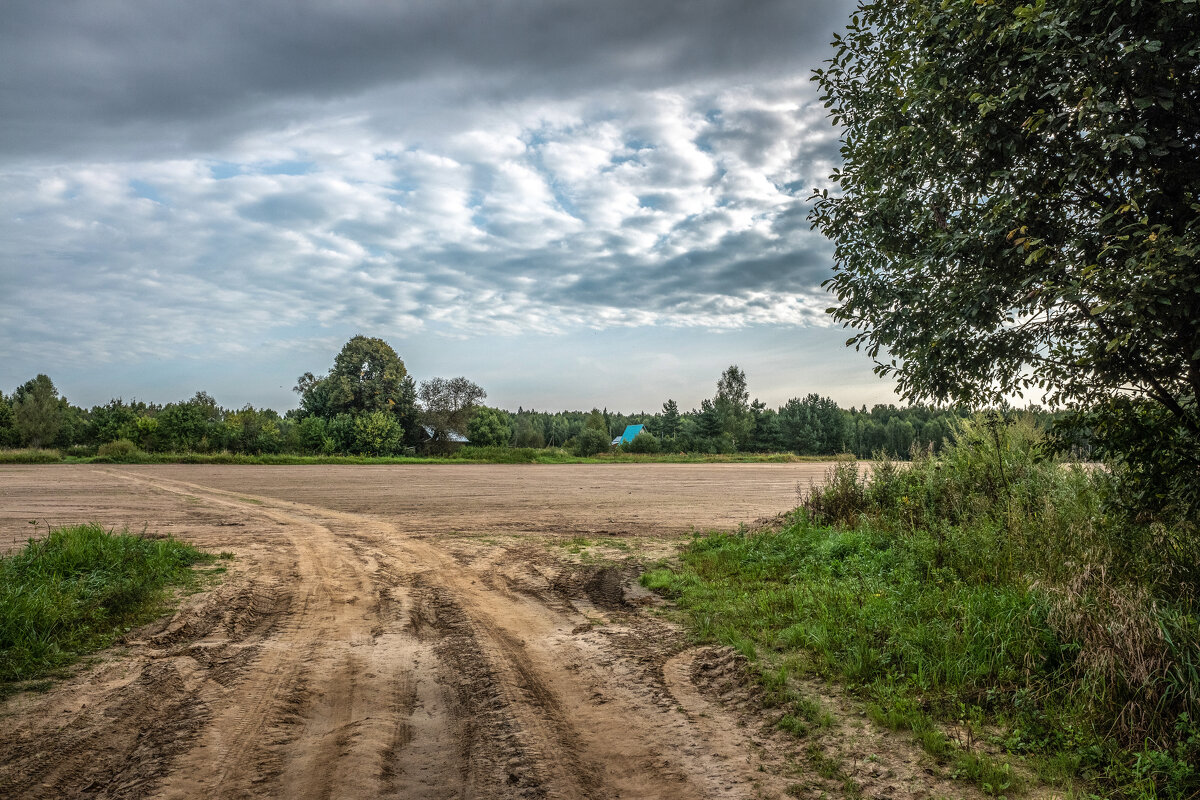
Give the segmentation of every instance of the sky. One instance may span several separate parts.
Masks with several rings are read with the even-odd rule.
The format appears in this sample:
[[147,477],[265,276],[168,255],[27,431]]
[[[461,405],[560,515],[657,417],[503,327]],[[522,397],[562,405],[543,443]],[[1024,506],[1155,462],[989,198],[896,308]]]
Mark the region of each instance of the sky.
[[297,375],[325,372],[346,340],[358,333],[388,340],[417,379],[464,374],[488,390],[488,403],[507,408],[656,410],[667,397],[690,409],[712,395],[721,370],[735,362],[747,373],[751,394],[774,406],[814,391],[847,404],[894,402],[893,385],[874,376],[868,356],[843,347],[848,334],[824,314],[833,301],[819,286],[832,271],[832,246],[806,222],[813,189],[825,187],[838,162],[838,137],[810,79],[852,6],[836,0],[489,0],[258,0],[61,0],[5,0],[0,15],[0,389],[7,392],[38,373],[48,373],[71,402],[87,406],[119,397],[171,403],[205,389],[224,406],[294,407]]

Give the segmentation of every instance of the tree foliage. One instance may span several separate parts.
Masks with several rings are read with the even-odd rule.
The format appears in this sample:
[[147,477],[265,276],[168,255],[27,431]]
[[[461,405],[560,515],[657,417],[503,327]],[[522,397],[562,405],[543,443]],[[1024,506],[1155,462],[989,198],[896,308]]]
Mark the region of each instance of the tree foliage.
[[[357,335],[348,341],[336,357],[328,375],[318,375],[308,372],[300,376],[294,389],[300,396],[300,408],[296,415],[301,418],[318,417],[328,423],[321,432],[313,422],[303,431],[304,449],[313,452],[360,452],[374,455],[389,454],[407,440],[413,444],[418,428],[415,382],[394,349],[382,339]],[[400,439],[396,442],[391,441],[395,432],[391,423],[395,423]],[[344,414],[349,421],[333,423]],[[376,413],[388,416],[391,422],[383,421]]]
[[721,433],[730,437],[736,447],[747,440],[753,428],[753,421],[750,411],[746,374],[736,365],[731,365],[722,374],[718,381],[716,394],[713,403]]
[[575,449],[576,455],[585,457],[610,451],[611,441],[607,432],[590,426],[582,429],[576,438]]
[[403,362],[391,346],[381,339],[357,335],[348,341],[336,357],[329,373],[323,376],[317,376],[310,372],[301,375],[294,390],[301,395],[301,409],[305,416],[310,414],[330,418],[340,413],[358,414],[380,411],[401,415],[415,400],[414,385]]
[[471,444],[482,446],[500,446],[507,445],[512,435],[512,430],[509,424],[508,415],[500,410],[481,406],[470,419],[467,426],[466,434]]
[[432,439],[436,444],[445,441],[449,432],[465,434],[469,420],[482,400],[486,398],[486,392],[478,385],[464,377],[460,376],[450,379],[435,377],[421,383],[418,395],[421,406],[421,419],[433,430]]
[[1005,394],[1037,386],[1051,402],[1085,411],[1117,457],[1140,458],[1122,447],[1131,420],[1150,421],[1165,438],[1167,471],[1195,475],[1200,465],[1200,103],[1200,32],[1196,1],[1070,0],[1024,4],[971,0],[863,2],[817,79],[836,123],[843,127],[843,165],[833,177],[837,189],[820,193],[810,220],[836,242],[836,275],[826,283],[840,302],[833,314],[858,331],[849,341],[877,358],[877,373],[895,376],[906,397],[978,404],[998,403]]
[[57,389],[50,378],[42,373],[19,387],[13,394],[13,414],[15,428],[20,437],[28,446],[36,448],[52,444],[59,432],[63,418],[63,411]]
[[19,440],[15,419],[10,399],[0,392],[0,446],[12,446],[17,444]]

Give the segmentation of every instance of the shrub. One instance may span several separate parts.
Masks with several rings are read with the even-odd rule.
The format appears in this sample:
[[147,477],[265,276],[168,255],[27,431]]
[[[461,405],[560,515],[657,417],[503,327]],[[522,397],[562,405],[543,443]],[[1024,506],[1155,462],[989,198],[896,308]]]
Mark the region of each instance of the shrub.
[[506,413],[500,410],[487,407],[480,407],[468,422],[466,434],[471,445],[482,447],[494,447],[507,445],[512,435],[512,430]]
[[577,456],[585,457],[607,452],[611,447],[611,440],[607,432],[591,428],[584,428],[576,438],[574,450]]
[[661,444],[659,439],[648,432],[642,431],[631,441],[621,446],[623,451],[630,453],[641,453],[648,454],[659,453],[661,450]]
[[[918,452],[909,466],[883,459],[872,467],[870,481],[862,481],[853,461],[834,467],[825,486],[806,492],[802,505],[814,522],[879,532],[881,547],[909,554],[921,578],[1004,592],[1027,592],[1024,610],[1014,605],[1011,614],[1026,615],[1027,636],[1050,642],[1049,654],[1024,662],[1035,671],[1023,679],[1028,706],[1013,712],[1031,734],[1054,741],[1064,726],[1090,731],[1095,743],[1110,741],[1125,749],[1108,760],[1110,770],[1136,752],[1141,766],[1157,775],[1174,775],[1172,786],[1158,785],[1167,797],[1187,786],[1200,789],[1200,774],[1161,767],[1164,757],[1176,765],[1200,758],[1200,738],[1178,732],[1200,718],[1200,597],[1200,531],[1185,519],[1137,519],[1110,510],[1107,498],[1123,490],[1121,473],[1062,464],[1045,456],[1040,435],[1027,420],[981,416],[963,423],[953,442],[937,457]],[[971,622],[978,637],[996,623]]]
[[135,461],[142,459],[147,455],[128,439],[118,439],[114,441],[102,444],[97,450],[97,457],[106,461],[116,463]]
[[353,429],[355,451],[372,456],[384,456],[394,454],[399,447],[404,432],[392,413],[377,410],[372,412],[359,414],[354,418]]

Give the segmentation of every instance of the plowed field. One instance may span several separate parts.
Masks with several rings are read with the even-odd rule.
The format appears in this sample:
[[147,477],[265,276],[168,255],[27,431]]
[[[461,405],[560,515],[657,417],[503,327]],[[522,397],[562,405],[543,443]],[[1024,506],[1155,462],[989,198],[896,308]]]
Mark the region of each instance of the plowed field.
[[797,485],[822,478],[824,464],[749,465],[306,467],[175,466],[0,467],[0,551],[52,526],[85,521],[173,535],[215,552],[233,552],[230,571],[215,590],[185,598],[174,618],[131,633],[123,644],[43,694],[21,693],[0,705],[0,797],[240,798],[721,798],[782,797],[790,783],[787,748],[767,726],[749,725],[711,689],[730,659],[718,651],[689,649],[681,633],[654,610],[659,601],[636,586],[637,562],[671,553],[691,529],[734,528],[793,508]]

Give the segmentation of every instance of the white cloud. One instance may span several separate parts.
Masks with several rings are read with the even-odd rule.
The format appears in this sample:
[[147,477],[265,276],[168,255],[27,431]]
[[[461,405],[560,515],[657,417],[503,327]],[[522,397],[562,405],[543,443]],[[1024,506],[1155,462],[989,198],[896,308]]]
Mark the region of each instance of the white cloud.
[[431,332],[450,337],[547,333],[635,326],[734,329],[755,325],[821,326],[826,299],[816,286],[828,271],[828,249],[812,232],[779,222],[802,206],[815,170],[823,170],[833,134],[807,85],[786,80],[714,91],[706,85],[630,93],[601,92],[560,102],[480,109],[460,133],[440,138],[386,137],[371,114],[339,113],[275,132],[247,135],[221,151],[190,158],[34,166],[0,175],[0,266],[8,299],[0,316],[0,339],[22,342],[23,360],[81,364],[185,352],[233,352],[242,343],[284,336],[322,337],[328,327]]

